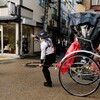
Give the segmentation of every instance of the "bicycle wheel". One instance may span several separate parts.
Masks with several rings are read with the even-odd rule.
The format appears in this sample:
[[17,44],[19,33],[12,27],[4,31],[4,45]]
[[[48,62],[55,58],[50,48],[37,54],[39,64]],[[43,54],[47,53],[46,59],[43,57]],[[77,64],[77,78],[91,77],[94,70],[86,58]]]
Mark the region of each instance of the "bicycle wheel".
[[[98,64],[93,60],[89,57],[81,55],[75,55],[71,56],[67,58],[63,61],[59,70],[59,80],[61,85],[64,89],[65,90],[72,95],[77,96],[87,96],[93,93],[98,89],[100,82],[100,70]],[[61,71],[62,71],[65,66],[65,65],[69,67],[68,71],[66,71],[63,75]],[[73,64],[72,64],[67,63],[71,60],[73,59],[74,59],[74,60]],[[95,69],[94,67],[95,65]]]

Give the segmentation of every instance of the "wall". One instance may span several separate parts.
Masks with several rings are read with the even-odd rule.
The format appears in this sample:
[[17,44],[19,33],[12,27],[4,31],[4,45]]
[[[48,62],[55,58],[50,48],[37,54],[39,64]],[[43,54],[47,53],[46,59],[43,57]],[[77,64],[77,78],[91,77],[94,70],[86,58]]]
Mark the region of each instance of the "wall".
[[8,14],[8,8],[0,8],[0,16],[7,16]]
[[[40,41],[38,39],[34,38],[33,37],[34,41],[34,52],[39,52],[40,50]],[[34,35],[35,34],[41,30],[42,29],[40,29],[37,27],[35,27],[34,31]]]
[[86,12],[88,10],[90,10],[90,6],[91,0],[83,0],[83,6],[84,4],[86,8]]
[[33,9],[34,1],[39,1],[37,0],[23,0],[23,6],[24,6],[28,8]]
[[44,10],[39,4],[39,0],[32,0],[34,1],[33,4],[33,10],[34,8],[33,13],[33,19],[38,22],[41,22],[41,16],[43,16]]
[[85,12],[85,10],[86,10],[84,5],[80,4],[77,4],[76,7],[76,12]]

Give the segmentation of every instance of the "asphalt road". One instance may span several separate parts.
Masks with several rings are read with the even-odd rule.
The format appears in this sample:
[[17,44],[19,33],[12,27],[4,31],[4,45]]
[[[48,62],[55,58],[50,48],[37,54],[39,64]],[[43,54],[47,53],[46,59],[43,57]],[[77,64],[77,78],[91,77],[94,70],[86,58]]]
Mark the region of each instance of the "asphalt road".
[[[13,63],[0,64],[0,100],[100,100],[100,88],[93,94],[89,96],[85,97],[79,97],[73,96],[67,93],[61,86],[59,82],[58,73],[58,69],[55,70],[55,67],[52,67],[50,68],[52,80],[53,82],[53,87],[51,88],[45,87],[43,86],[43,82],[45,81],[41,70],[38,66],[34,68],[31,68],[25,67],[25,63],[33,61],[34,60],[30,59],[16,59]],[[37,60],[33,59],[35,60],[34,61],[39,61]]]

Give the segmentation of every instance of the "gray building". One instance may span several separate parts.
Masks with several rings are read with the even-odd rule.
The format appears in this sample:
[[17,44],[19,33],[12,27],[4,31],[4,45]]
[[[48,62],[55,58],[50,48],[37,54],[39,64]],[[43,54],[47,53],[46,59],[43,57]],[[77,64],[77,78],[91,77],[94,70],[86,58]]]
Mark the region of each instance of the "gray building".
[[[47,5],[48,9],[46,13],[45,11],[45,0],[8,0],[0,0],[0,55],[5,55],[14,56],[27,55],[31,55],[37,52],[40,52],[39,43],[39,41],[31,37],[31,34],[35,34],[40,31],[43,30],[44,26],[44,19],[46,14],[47,14],[47,30],[49,34],[50,34],[52,38],[54,43],[56,43],[58,35],[59,30],[58,28],[58,24],[64,24],[66,27],[66,23],[62,23],[65,21],[59,23],[59,18],[58,20],[59,14],[58,10],[59,12],[58,4],[59,6],[58,0],[51,0]],[[25,49],[24,45],[27,45],[26,47]],[[26,49],[27,49],[25,53],[24,50]],[[25,43],[26,40],[26,44]]]

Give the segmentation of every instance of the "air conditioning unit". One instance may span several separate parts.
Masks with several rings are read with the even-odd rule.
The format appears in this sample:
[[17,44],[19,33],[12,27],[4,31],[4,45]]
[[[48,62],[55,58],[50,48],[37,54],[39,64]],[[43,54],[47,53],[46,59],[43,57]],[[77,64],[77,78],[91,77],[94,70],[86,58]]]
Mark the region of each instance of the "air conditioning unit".
[[9,15],[17,15],[17,9],[15,5],[15,3],[9,1],[8,4],[8,11]]

